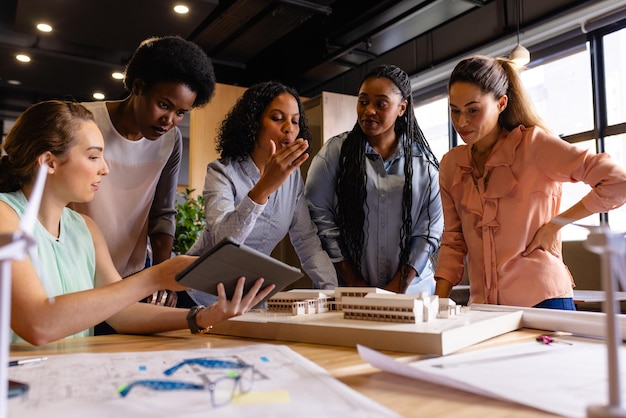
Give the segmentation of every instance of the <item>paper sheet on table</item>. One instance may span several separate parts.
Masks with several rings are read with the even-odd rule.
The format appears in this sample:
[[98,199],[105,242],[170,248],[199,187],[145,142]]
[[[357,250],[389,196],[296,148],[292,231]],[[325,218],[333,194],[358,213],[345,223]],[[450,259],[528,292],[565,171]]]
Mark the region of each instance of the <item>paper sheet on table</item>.
[[[607,355],[605,344],[573,338],[558,338],[560,342],[547,345],[534,342],[522,343],[435,358],[409,363],[402,363],[381,353],[363,346],[356,346],[363,360],[382,370],[498,399],[508,400],[560,415],[572,417],[585,417],[587,407],[591,405],[608,405]],[[619,361],[622,366],[626,360],[626,350],[620,347]],[[626,382],[624,367],[620,367],[621,382]]]
[[[206,349],[111,353],[86,353],[49,356],[47,361],[35,365],[12,367],[9,371],[9,378],[29,383],[30,388],[26,395],[8,400],[8,418],[37,417],[53,418],[114,417],[205,417],[219,413],[220,417],[262,416],[283,417],[359,416],[366,417],[397,417],[398,415],[355,391],[334,378],[324,369],[285,346],[260,344],[243,347],[226,349]],[[187,365],[179,369],[171,376],[164,376],[163,371],[185,359],[192,358],[212,358],[243,362],[254,366],[255,371],[252,391],[235,397],[232,403],[217,410],[211,404],[208,390],[194,390],[157,391],[135,386],[124,399],[116,391],[120,386],[138,379],[155,379],[185,381],[201,383],[202,379],[215,377],[219,370]]]

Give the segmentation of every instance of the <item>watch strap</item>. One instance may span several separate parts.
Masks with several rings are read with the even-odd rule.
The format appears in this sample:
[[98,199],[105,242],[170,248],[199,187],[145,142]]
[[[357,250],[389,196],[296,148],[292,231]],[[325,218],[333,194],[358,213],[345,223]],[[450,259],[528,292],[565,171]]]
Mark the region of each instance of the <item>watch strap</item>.
[[197,323],[196,317],[199,312],[206,307],[200,305],[191,307],[187,315],[187,320],[188,326],[192,334],[203,334],[208,332],[213,327],[209,326],[206,328],[201,328]]

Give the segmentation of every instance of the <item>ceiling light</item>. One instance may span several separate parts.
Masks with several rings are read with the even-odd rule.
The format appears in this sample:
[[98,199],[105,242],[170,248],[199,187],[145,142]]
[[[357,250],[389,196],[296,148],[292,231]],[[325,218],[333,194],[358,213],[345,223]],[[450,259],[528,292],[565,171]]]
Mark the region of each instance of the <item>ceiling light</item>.
[[7,80],[7,84],[12,85],[13,85],[17,86],[22,84],[21,81],[17,80],[15,80],[9,79],[11,80]]
[[530,54],[529,50],[520,44],[516,44],[518,45],[513,49],[509,55],[509,59],[513,61],[518,67],[524,66],[530,62]]
[[99,92],[96,92],[94,93],[93,93],[92,97],[97,100],[102,100],[106,97],[105,96],[103,93]]
[[520,34],[520,19],[521,11],[520,0],[516,0],[516,13],[517,35],[517,44],[513,50],[509,53],[509,59],[513,61],[516,66],[520,67],[524,66],[530,62],[530,54],[529,50],[520,44],[519,36]]
[[185,14],[189,12],[189,8],[186,6],[181,4],[174,6],[174,11],[177,13],[181,14]]
[[35,27],[42,32],[50,32],[52,31],[52,27],[49,25],[45,23],[40,23]]
[[16,54],[16,59],[21,62],[30,62],[31,60],[31,59],[28,55],[24,54],[18,54],[17,56]]
[[115,80],[120,80],[124,79],[124,74],[121,72],[116,72],[118,71],[111,73],[112,78],[117,79]]

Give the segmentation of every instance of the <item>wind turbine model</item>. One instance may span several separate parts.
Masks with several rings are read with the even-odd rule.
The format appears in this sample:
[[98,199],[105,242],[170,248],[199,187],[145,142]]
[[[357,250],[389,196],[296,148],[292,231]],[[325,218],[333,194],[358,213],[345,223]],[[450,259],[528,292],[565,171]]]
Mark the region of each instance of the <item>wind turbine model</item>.
[[626,417],[626,409],[623,402],[621,393],[619,351],[622,344],[622,338],[616,320],[616,315],[620,312],[619,305],[614,296],[617,283],[613,274],[617,272],[617,278],[624,288],[626,284],[626,270],[624,266],[624,258],[626,254],[626,238],[623,233],[617,233],[610,231],[608,227],[603,226],[592,229],[584,245],[588,250],[600,255],[601,263],[602,286],[605,292],[604,310],[606,317],[606,334],[608,383],[609,401],[607,405],[590,405],[587,409],[587,416],[591,418]]
[[[7,414],[8,380],[8,368],[10,339],[11,291],[11,261],[22,259],[28,254],[35,266],[39,265],[37,256],[36,243],[33,232],[37,219],[47,173],[48,165],[45,163],[40,166],[27,208],[20,222],[20,230],[13,233],[0,234],[0,417],[5,418]],[[49,297],[51,293],[51,288],[41,271],[40,277]]]

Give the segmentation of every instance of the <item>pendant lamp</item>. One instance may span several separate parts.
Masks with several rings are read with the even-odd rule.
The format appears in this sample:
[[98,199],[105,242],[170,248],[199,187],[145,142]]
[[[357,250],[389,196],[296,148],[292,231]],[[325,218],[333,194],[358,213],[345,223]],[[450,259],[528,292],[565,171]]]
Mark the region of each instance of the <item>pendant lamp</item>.
[[509,59],[513,61],[518,67],[524,66],[530,62],[530,54],[529,50],[520,44],[519,38],[520,30],[521,0],[516,0],[516,13],[517,35],[517,44],[513,50],[509,53]]

